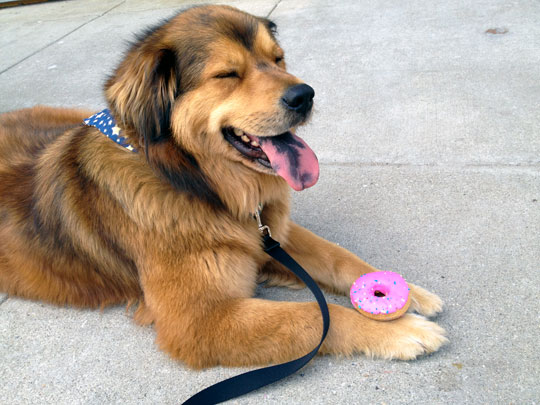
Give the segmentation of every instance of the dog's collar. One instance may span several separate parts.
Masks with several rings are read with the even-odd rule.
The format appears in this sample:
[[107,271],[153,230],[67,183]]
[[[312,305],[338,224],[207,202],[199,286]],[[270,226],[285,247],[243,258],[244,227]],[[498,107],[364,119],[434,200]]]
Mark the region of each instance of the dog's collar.
[[116,124],[116,122],[114,118],[111,114],[109,109],[105,109],[100,112],[95,114],[87,119],[83,120],[84,124],[88,126],[92,126],[96,128],[105,135],[116,143],[133,152],[138,152],[133,146],[128,143],[125,137],[120,136],[121,130]]
[[262,235],[266,237],[267,236],[271,238],[271,231],[269,227],[269,226],[263,224],[261,219],[261,215],[263,208],[263,204],[259,203],[254,213],[252,214],[254,218],[257,222],[258,228]]

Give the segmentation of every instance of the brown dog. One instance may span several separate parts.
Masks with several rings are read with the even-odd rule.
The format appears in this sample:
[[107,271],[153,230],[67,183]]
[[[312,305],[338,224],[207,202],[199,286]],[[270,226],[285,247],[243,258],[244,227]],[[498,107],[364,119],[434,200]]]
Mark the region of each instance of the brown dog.
[[[95,307],[136,301],[140,302],[134,318],[143,325],[154,322],[159,346],[191,367],[255,365],[287,361],[305,354],[317,344],[321,333],[320,313],[316,303],[274,302],[252,298],[257,282],[266,280],[271,285],[296,285],[298,280],[264,253],[253,213],[258,205],[263,204],[262,218],[282,245],[322,286],[345,295],[356,278],[375,269],[347,251],[294,224],[289,219],[289,185],[298,190],[314,185],[318,176],[318,164],[312,150],[292,132],[310,116],[314,91],[286,71],[283,51],[274,39],[275,24],[223,5],[190,8],[141,37],[106,84],[106,96],[113,116],[139,154],[120,147],[94,128],[80,124],[91,112],[41,107],[5,114],[0,119],[0,290],[17,296],[80,307]],[[411,359],[438,349],[445,341],[443,329],[419,315],[409,314],[388,323],[365,318],[352,309],[330,304],[331,328],[320,352],[342,354],[362,353],[385,358]],[[411,284],[412,310],[430,317],[442,309],[440,298]]]

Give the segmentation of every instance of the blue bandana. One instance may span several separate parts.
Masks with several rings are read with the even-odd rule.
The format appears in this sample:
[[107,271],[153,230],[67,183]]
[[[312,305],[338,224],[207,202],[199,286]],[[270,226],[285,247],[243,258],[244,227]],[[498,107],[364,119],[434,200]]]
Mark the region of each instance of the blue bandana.
[[105,109],[100,112],[88,118],[83,121],[85,125],[89,126],[93,126],[100,130],[106,136],[118,144],[133,152],[137,152],[137,149],[136,149],[128,143],[126,138],[120,136],[121,130],[116,124],[114,117],[110,113],[110,109]]

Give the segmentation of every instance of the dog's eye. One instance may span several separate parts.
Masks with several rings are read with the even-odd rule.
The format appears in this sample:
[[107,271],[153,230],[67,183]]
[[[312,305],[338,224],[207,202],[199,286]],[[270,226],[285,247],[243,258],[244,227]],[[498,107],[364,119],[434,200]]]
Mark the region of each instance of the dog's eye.
[[224,72],[216,75],[215,78],[239,78],[239,76],[238,72],[233,70],[234,71]]
[[279,56],[275,58],[275,63],[278,64],[283,61],[284,58],[281,56]]

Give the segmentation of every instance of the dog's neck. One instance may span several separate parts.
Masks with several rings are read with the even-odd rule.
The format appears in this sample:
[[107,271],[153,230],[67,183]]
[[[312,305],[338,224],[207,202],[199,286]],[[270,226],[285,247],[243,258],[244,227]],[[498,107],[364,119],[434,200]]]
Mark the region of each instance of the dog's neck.
[[[199,163],[200,169],[209,182],[211,187],[219,197],[227,211],[235,217],[241,219],[250,218],[261,204],[267,206],[277,202],[288,205],[289,195],[289,189],[285,181],[280,176],[259,173],[237,162],[228,161],[198,156],[197,162]],[[123,129],[117,126],[114,118],[108,108],[84,120],[84,125],[96,127],[102,133],[116,143],[132,152],[138,152],[132,144],[132,140],[137,138],[129,128]]]
[[280,177],[276,175],[269,175],[256,172],[240,163],[227,161],[223,162],[207,159],[199,159],[201,168],[211,183],[214,189],[226,206],[230,213],[239,218],[251,218],[259,204],[266,206],[278,203],[284,203],[288,206],[290,192],[287,183]]

